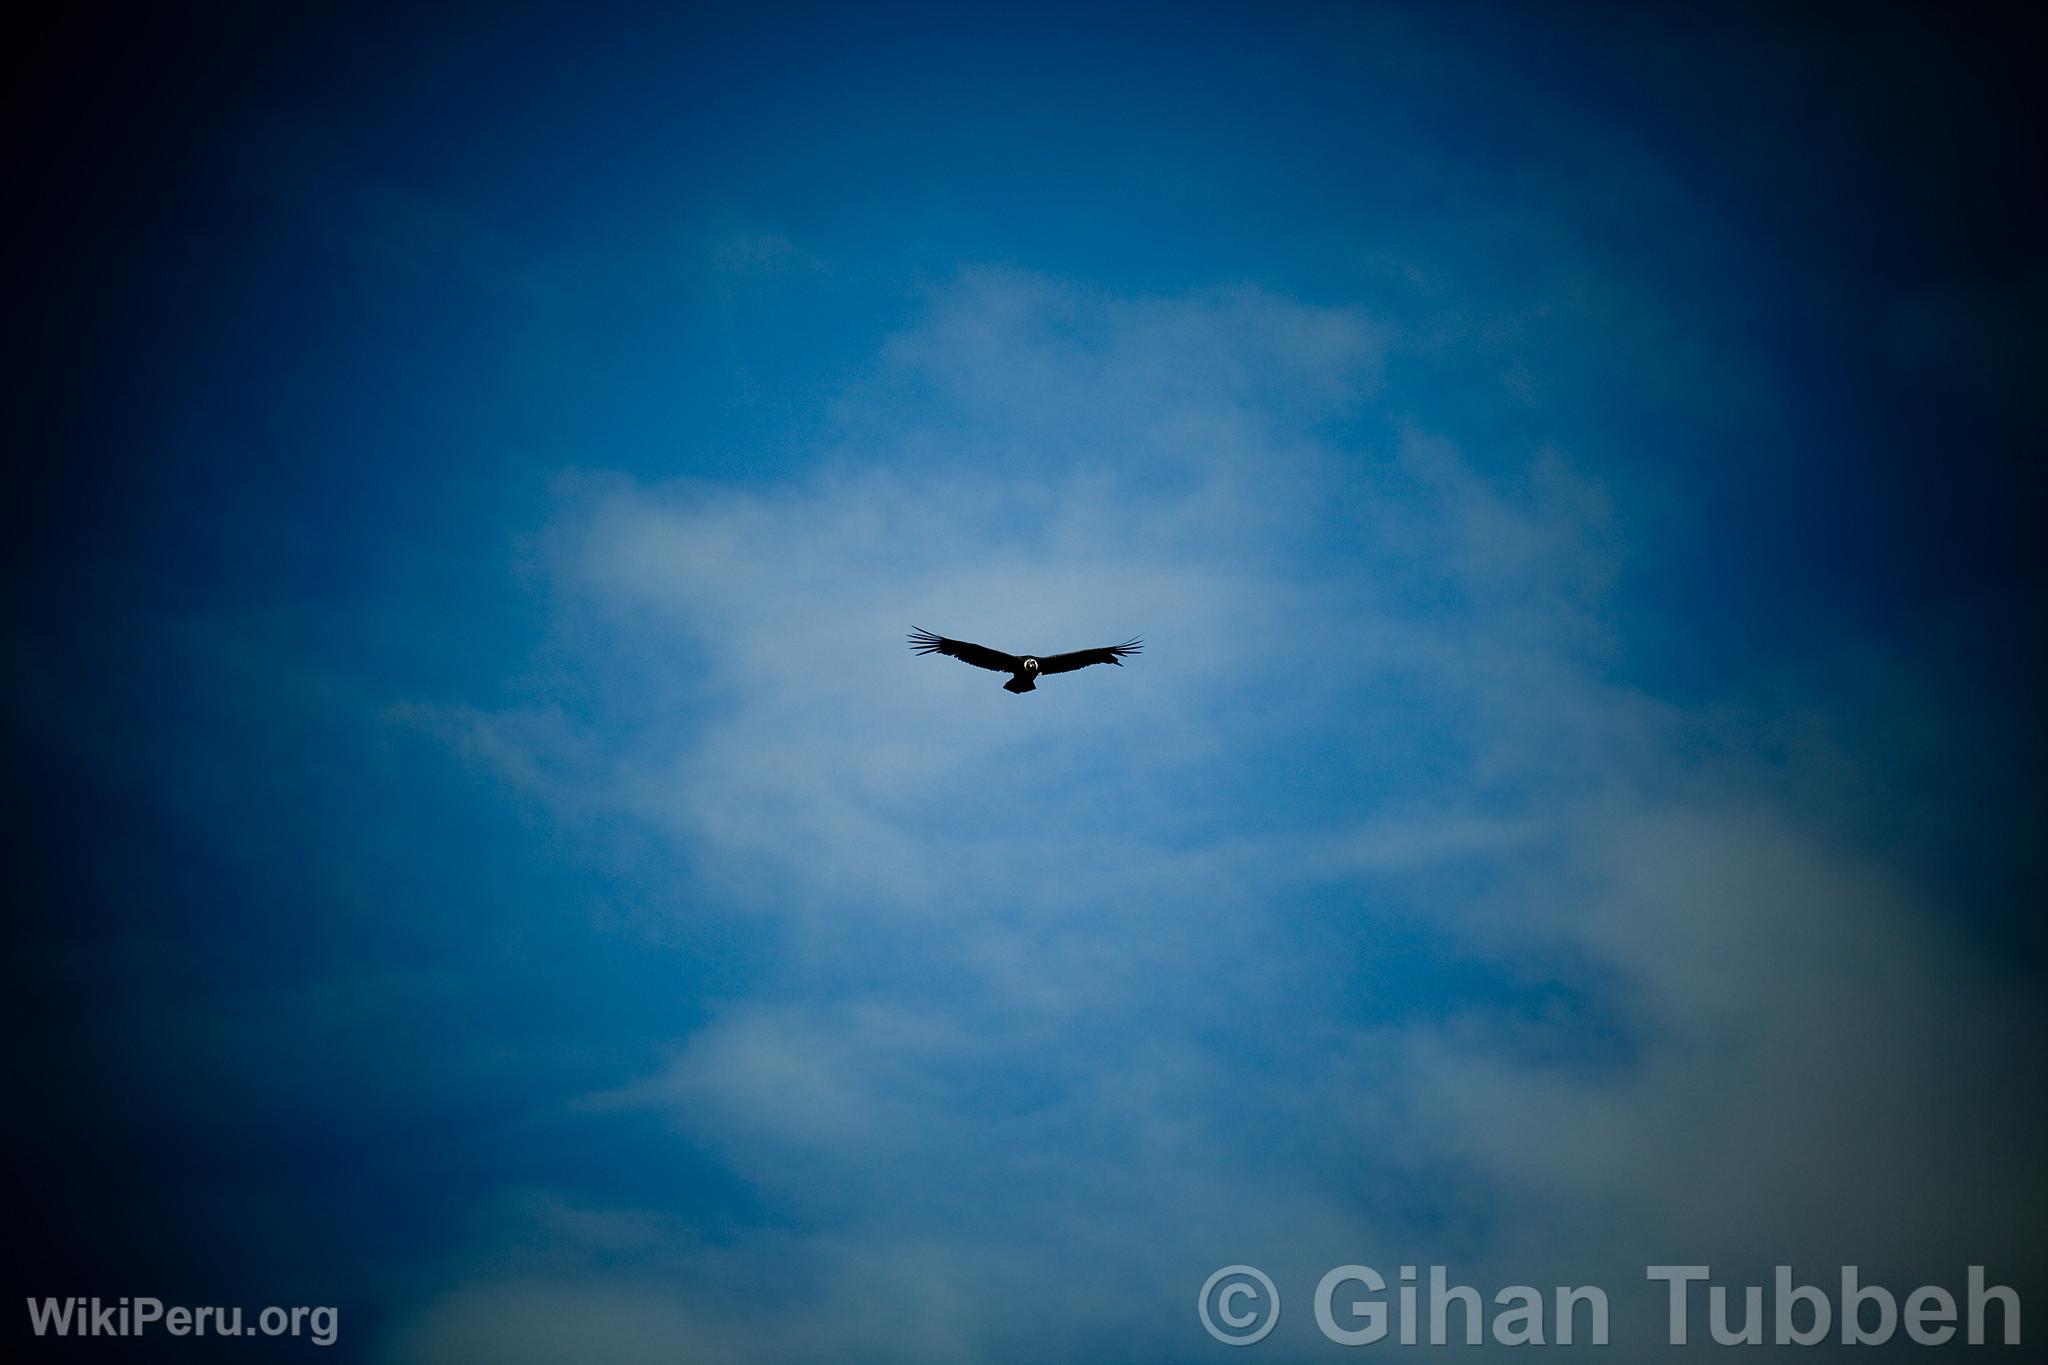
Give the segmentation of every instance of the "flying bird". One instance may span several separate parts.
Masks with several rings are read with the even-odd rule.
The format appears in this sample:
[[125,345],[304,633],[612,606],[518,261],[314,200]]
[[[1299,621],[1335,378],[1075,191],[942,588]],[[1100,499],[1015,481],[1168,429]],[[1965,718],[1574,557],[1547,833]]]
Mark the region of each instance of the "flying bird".
[[1068,672],[1096,664],[1113,664],[1121,667],[1122,658],[1142,651],[1142,639],[1136,638],[1122,644],[1052,655],[1014,655],[977,644],[949,639],[921,629],[908,636],[914,652],[921,654],[943,654],[984,669],[1013,674],[1003,687],[1016,695],[1034,690],[1039,676]]

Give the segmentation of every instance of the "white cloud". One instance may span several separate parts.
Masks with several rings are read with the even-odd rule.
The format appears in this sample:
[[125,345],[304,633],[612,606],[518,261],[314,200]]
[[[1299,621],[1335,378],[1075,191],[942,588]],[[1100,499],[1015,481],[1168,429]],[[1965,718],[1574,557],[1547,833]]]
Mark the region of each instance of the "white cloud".
[[[1400,340],[1371,319],[1246,291],[1175,300],[1114,300],[1014,275],[972,275],[943,295],[840,412],[842,441],[798,481],[763,489],[572,478],[549,548],[570,663],[609,723],[521,754],[520,734],[553,734],[558,716],[465,716],[475,755],[578,812],[623,811],[685,848],[703,893],[784,927],[786,972],[676,1045],[666,1070],[590,1104],[647,1108],[820,1227],[775,1246],[836,1294],[834,1354],[914,1360],[1057,1354],[1060,1340],[1185,1342],[1186,1297],[1212,1265],[1272,1253],[1302,1272],[1375,1253],[1425,1263],[1460,1250],[1516,1281],[1629,1255],[1890,1260],[2034,1255],[1998,1216],[2012,1190],[2040,1193],[2002,1068],[2041,1043],[2040,1013],[1941,928],[1940,910],[1881,858],[1849,852],[1776,797],[1784,774],[1751,754],[1708,761],[1721,724],[1614,683],[1610,592],[1623,541],[1615,508],[1553,448],[1492,475],[1385,402],[1381,356]],[[995,675],[907,652],[909,627],[1047,650],[1147,634],[1145,656],[1008,696]],[[1497,984],[1465,996],[1404,1004],[1396,973],[1446,959]],[[766,1275],[760,1245],[679,1253],[678,1276]],[[696,1306],[765,1352],[789,1346],[751,1310]],[[885,1284],[917,1305],[907,1341],[861,1305]],[[1052,1336],[1018,1336],[1024,1289],[1072,1314]],[[1425,935],[1435,958],[1390,956],[1381,938]]]

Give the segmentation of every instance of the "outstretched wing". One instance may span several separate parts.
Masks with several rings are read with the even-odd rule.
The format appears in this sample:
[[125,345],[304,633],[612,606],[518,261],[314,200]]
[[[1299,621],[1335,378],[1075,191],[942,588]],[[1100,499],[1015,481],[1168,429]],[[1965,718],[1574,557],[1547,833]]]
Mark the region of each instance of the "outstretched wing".
[[1097,664],[1114,664],[1120,667],[1122,658],[1142,651],[1142,639],[1135,638],[1123,644],[1047,656],[1039,656],[1041,674],[1057,674]]
[[937,653],[951,656],[978,667],[994,671],[1015,673],[1022,671],[1023,663],[1021,658],[977,644],[945,638],[921,629],[908,636],[914,652],[921,654]]

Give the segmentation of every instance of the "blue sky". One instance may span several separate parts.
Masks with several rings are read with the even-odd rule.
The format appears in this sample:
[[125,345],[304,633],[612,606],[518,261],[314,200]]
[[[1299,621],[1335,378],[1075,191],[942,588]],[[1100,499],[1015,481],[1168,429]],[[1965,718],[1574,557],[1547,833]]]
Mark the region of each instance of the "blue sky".
[[[1784,1262],[1959,1289],[1968,1264],[2039,1297],[2041,975],[2038,476],[2039,111],[2008,35],[1901,15],[1657,19],[1610,7],[1359,6],[1041,12],[639,9],[58,21],[29,46],[23,164],[36,189],[13,408],[24,456],[9,520],[4,711],[19,894],[9,958],[20,1293],[341,1305],[341,1355],[370,1360],[1177,1360],[1218,1356],[1191,1303],[1211,1269],[1262,1265],[1288,1305],[1267,1357],[1326,1358],[1307,1295],[1331,1265],[1443,1264],[1476,1285],[1603,1283],[1632,1356],[1658,1336],[1647,1262],[1706,1262],[1747,1284]],[[1046,652],[1146,635],[1144,656],[1009,696],[990,675],[902,647],[911,627]]]

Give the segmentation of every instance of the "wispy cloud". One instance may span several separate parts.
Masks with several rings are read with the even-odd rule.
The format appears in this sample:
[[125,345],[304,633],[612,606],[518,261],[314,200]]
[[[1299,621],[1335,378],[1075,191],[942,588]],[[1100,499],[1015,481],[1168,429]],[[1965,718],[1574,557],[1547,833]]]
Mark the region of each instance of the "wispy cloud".
[[[810,1229],[725,1248],[668,1248],[714,1282],[794,1263],[827,1287],[839,1356],[945,1359],[1059,1356],[1061,1342],[1125,1340],[1142,1353],[1188,1342],[1184,1299],[1212,1266],[1267,1255],[1298,1271],[1378,1254],[1413,1263],[1462,1254],[1512,1280],[1662,1257],[1859,1260],[1940,1275],[1973,1258],[2033,1264],[2023,1239],[1997,1233],[1999,1198],[2039,1189],[2000,1068],[2043,1040],[2040,1012],[1943,928],[1939,907],[1879,855],[1851,850],[1782,800],[1772,757],[1716,749],[1714,720],[1616,683],[1609,594],[1625,547],[1610,497],[1554,447],[1483,474],[1451,438],[1417,429],[1382,387],[1389,325],[1256,292],[1133,301],[1014,275],[966,276],[841,405],[839,441],[803,479],[768,489],[571,477],[547,543],[566,672],[606,722],[549,742],[545,764],[520,741],[556,716],[468,715],[471,754],[556,798],[567,819],[604,807],[664,833],[731,911],[782,925],[786,956],[774,976],[672,1045],[667,1068],[586,1105],[663,1113],[681,1141],[726,1163]],[[1147,633],[1148,652],[1123,671],[1088,670],[1014,699],[990,676],[900,646],[909,626],[1047,650]],[[762,1298],[680,1310],[740,1355],[787,1347]],[[1953,1189],[1902,1220],[1871,1192],[1934,1172]],[[902,1296],[913,1341],[854,1306],[881,1276]],[[419,1342],[461,1338],[473,1288],[431,1310]],[[1065,1328],[1020,1337],[1013,1304],[1059,1304]],[[1946,1151],[1962,1111],[1983,1148]]]

